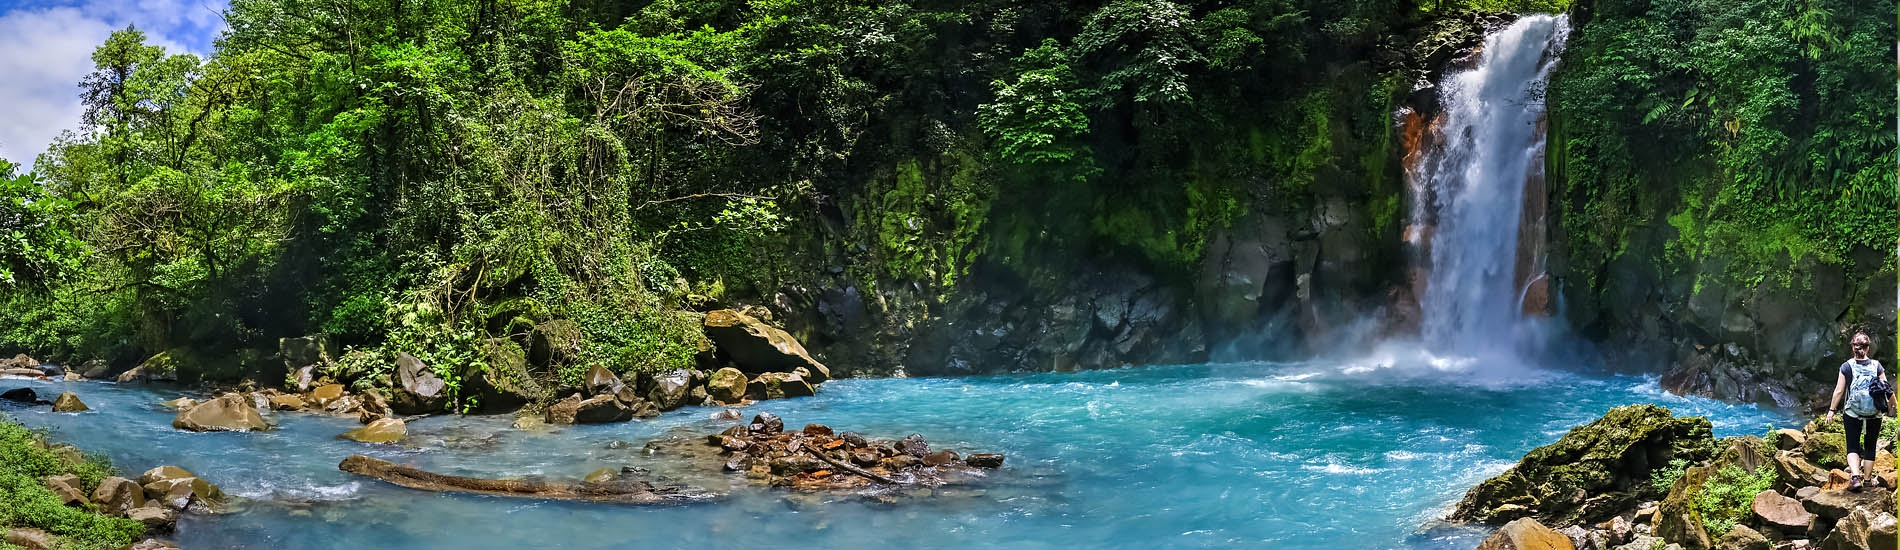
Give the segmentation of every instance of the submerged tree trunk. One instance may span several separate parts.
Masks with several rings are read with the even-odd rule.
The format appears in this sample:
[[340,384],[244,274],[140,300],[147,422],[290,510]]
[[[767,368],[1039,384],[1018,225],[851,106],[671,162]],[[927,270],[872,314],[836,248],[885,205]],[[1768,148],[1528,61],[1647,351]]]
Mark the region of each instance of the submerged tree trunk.
[[644,504],[684,503],[708,500],[718,496],[704,491],[673,487],[656,487],[644,481],[620,481],[601,483],[482,479],[438,474],[361,455],[352,455],[341,462],[339,469],[346,472],[376,478],[399,486],[426,491],[475,493],[488,495],[563,500]]

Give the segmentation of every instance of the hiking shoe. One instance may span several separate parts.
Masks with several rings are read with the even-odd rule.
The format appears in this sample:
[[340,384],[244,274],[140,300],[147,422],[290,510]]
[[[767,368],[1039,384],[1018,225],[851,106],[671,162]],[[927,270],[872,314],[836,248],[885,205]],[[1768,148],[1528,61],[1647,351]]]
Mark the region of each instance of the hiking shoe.
[[1862,476],[1858,475],[1855,475],[1850,477],[1850,482],[1848,485],[1847,490],[1851,492],[1859,492],[1862,487]]

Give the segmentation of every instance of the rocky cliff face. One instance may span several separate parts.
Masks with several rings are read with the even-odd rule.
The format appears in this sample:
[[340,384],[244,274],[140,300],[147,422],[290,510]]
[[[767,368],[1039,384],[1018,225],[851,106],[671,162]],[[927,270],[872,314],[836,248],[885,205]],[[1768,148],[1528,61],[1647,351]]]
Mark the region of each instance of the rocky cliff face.
[[1392,281],[1386,276],[1399,261],[1395,236],[1375,231],[1362,203],[1380,197],[1341,197],[1325,199],[1323,207],[1310,212],[1254,213],[1210,234],[1206,253],[1192,274],[1159,273],[1137,262],[1090,259],[1028,280],[1001,265],[978,263],[966,281],[937,301],[921,285],[881,280],[877,291],[840,273],[781,288],[770,304],[775,316],[828,363],[856,375],[924,375],[973,374],[1022,370],[1063,371],[1202,361],[1299,357],[1323,336],[1383,325],[1374,313],[1384,308]]
[[[1675,204],[1659,200],[1654,222],[1630,229],[1627,251],[1603,265],[1578,264],[1565,255],[1567,236],[1558,222],[1549,227],[1556,241],[1550,261],[1561,298],[1563,316],[1582,333],[1596,342],[1606,364],[1620,371],[1661,373],[1664,388],[1676,393],[1708,396],[1731,401],[1771,403],[1784,407],[1825,406],[1840,364],[1849,357],[1847,342],[1854,330],[1868,330],[1876,339],[1875,359],[1894,365],[1895,275],[1891,268],[1881,269],[1885,257],[1872,250],[1861,250],[1843,261],[1830,262],[1811,257],[1786,261],[1785,269],[1796,278],[1788,283],[1732,281],[1722,275],[1730,259],[1720,254],[1697,259],[1667,254],[1667,244],[1676,237],[1674,227],[1660,221]],[[1551,196],[1553,208],[1562,214],[1583,216],[1563,196]]]
[[[1626,46],[1617,33],[1633,19],[1654,16],[1619,3],[1579,2],[1572,7],[1573,42],[1552,84],[1547,200],[1548,268],[1554,282],[1556,313],[1596,345],[1604,363],[1619,371],[1659,373],[1667,390],[1734,401],[1825,407],[1852,332],[1865,329],[1876,339],[1875,358],[1894,366],[1896,290],[1893,254],[1873,235],[1894,225],[1891,193],[1856,193],[1840,174],[1851,170],[1880,171],[1865,164],[1834,169],[1832,176],[1791,172],[1767,178],[1746,173],[1780,165],[1772,155],[1800,151],[1793,146],[1731,160],[1722,157],[1735,141],[1760,133],[1796,136],[1828,132],[1826,117],[1805,114],[1752,125],[1731,121],[1718,128],[1705,108],[1693,105],[1673,122],[1629,106],[1629,96],[1670,97],[1675,90],[1607,85],[1646,63],[1608,54]],[[1804,113],[1860,108],[1833,97],[1797,87],[1786,92]],[[1711,75],[1689,74],[1673,86],[1718,87]],[[1852,146],[1814,146],[1837,158],[1861,158]],[[1676,56],[1679,50],[1660,46],[1647,55]],[[1880,129],[1857,122],[1854,132],[1881,133]],[[1889,187],[1892,176],[1867,178]],[[1676,37],[1693,45],[1699,34]],[[1685,29],[1711,23],[1683,22]],[[1890,84],[1874,90],[1891,95]]]

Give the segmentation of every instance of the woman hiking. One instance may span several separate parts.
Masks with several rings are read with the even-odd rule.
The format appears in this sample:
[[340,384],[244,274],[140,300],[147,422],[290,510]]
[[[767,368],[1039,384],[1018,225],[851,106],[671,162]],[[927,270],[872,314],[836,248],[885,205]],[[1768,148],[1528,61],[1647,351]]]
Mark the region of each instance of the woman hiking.
[[[1871,463],[1877,456],[1877,441],[1882,425],[1881,410],[1868,390],[1875,380],[1886,381],[1884,369],[1878,361],[1870,358],[1872,342],[1866,332],[1855,332],[1849,342],[1854,356],[1841,365],[1826,420],[1831,421],[1837,411],[1844,412],[1843,421],[1846,435],[1847,462],[1850,474],[1849,491],[1861,490],[1863,474],[1861,466],[1864,461]],[[1878,476],[1872,482],[1878,486]]]

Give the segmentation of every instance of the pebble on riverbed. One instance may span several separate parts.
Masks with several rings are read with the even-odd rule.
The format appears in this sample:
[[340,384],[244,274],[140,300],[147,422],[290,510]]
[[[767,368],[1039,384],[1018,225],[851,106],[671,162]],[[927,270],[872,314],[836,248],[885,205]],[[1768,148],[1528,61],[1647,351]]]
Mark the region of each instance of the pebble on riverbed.
[[834,490],[864,487],[874,483],[933,487],[951,483],[980,470],[1001,467],[1004,457],[998,454],[978,453],[963,459],[957,452],[945,449],[933,452],[921,435],[913,434],[898,441],[869,440],[853,432],[835,433],[829,426],[809,424],[799,431],[784,431],[782,419],[768,413],[761,413],[748,425],[736,426],[708,437],[708,444],[720,447],[727,458],[725,470],[745,473],[747,478],[771,485],[809,490]]

